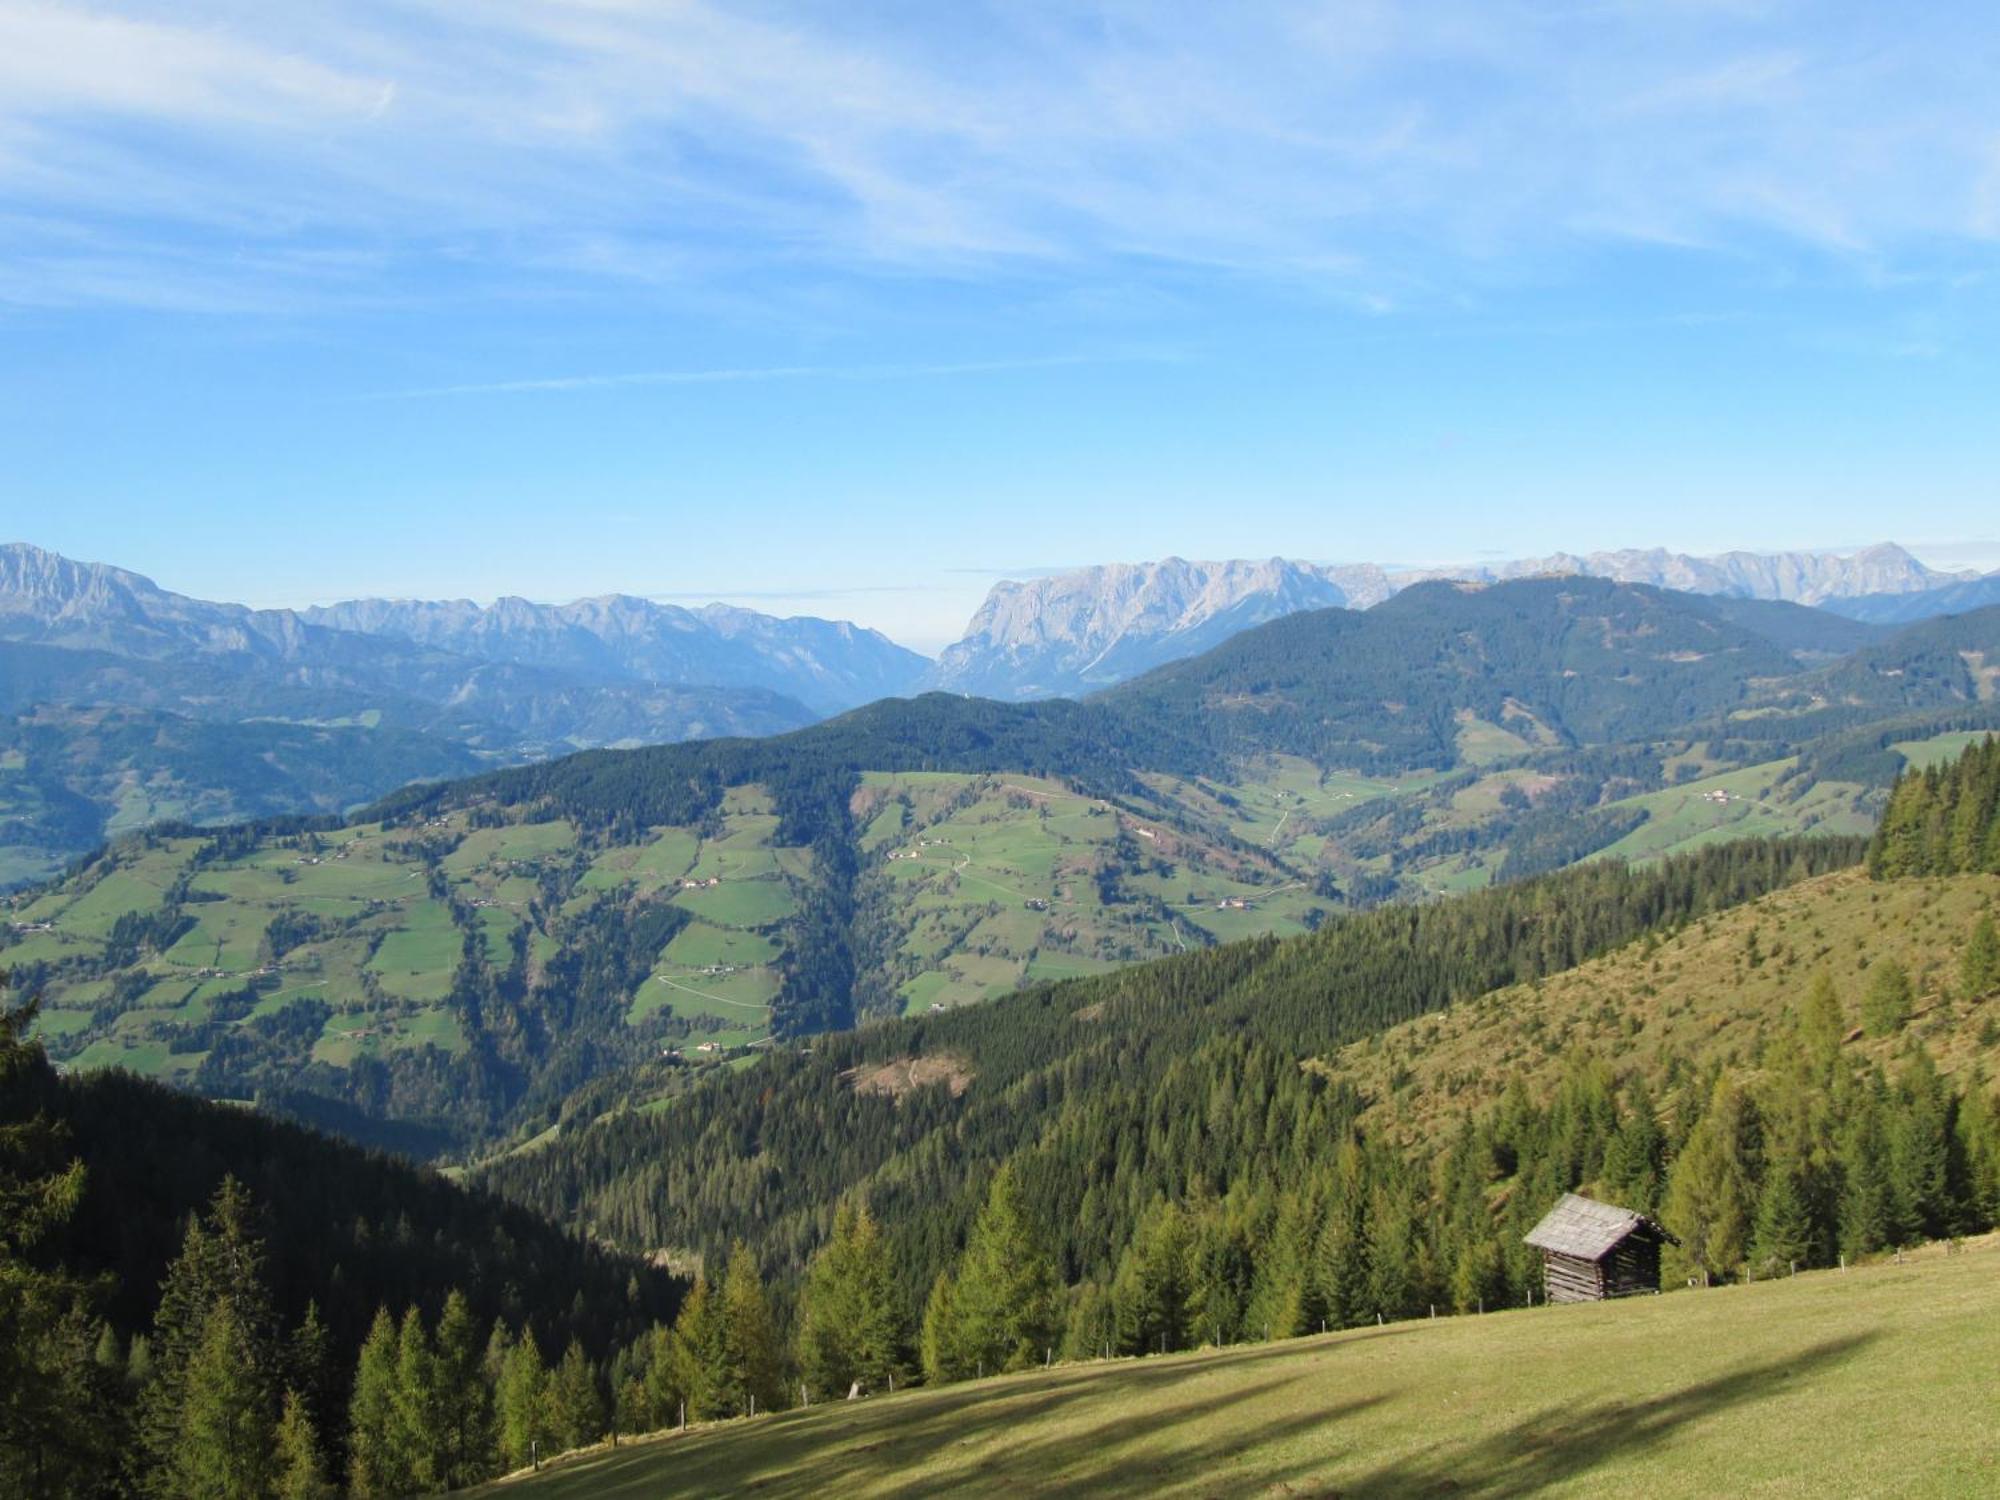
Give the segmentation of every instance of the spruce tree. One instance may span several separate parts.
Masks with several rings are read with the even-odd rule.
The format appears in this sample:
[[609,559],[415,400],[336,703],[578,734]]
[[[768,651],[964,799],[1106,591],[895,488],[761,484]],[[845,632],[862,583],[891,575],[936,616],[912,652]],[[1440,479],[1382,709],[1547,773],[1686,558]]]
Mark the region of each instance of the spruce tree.
[[184,1372],[181,1434],[172,1462],[169,1492],[181,1500],[265,1500],[273,1478],[274,1434],[270,1392],[258,1367],[257,1352],[231,1301],[223,1297],[201,1321],[201,1338]]
[[1862,1005],[1863,1024],[1869,1035],[1878,1038],[1894,1035],[1906,1025],[1912,1012],[1912,988],[1907,972],[1897,960],[1886,956],[1877,962],[1871,970]]
[[600,1440],[605,1432],[605,1409],[598,1385],[597,1374],[578,1339],[572,1339],[548,1383],[549,1420],[557,1442],[569,1449],[586,1447]]
[[444,1487],[447,1463],[445,1422],[441,1405],[436,1356],[419,1308],[413,1305],[406,1310],[398,1335],[396,1363],[395,1440],[400,1450],[400,1461],[414,1489],[426,1492]]
[[730,1415],[771,1410],[781,1402],[783,1373],[780,1347],[774,1321],[755,1258],[740,1240],[734,1247],[728,1264],[720,1301],[720,1315]]
[[282,1364],[275,1322],[263,1274],[264,1249],[249,1194],[233,1177],[223,1179],[204,1217],[188,1219],[181,1253],[167,1271],[155,1317],[150,1379],[139,1400],[139,1486],[152,1495],[175,1495],[187,1395],[187,1372],[203,1341],[206,1322],[218,1307],[227,1307],[233,1331],[273,1420]]
[[1961,956],[1960,973],[1961,988],[1968,998],[1980,998],[2000,989],[2000,933],[1991,914],[1984,914],[1976,923]]
[[518,1338],[509,1346],[496,1400],[499,1444],[503,1466],[510,1471],[526,1466],[538,1450],[545,1456],[553,1449],[547,1393],[548,1377],[538,1343],[530,1329],[524,1326]]
[[1157,1353],[1184,1348],[1195,1342],[1188,1313],[1193,1291],[1192,1239],[1185,1213],[1178,1205],[1161,1200],[1142,1217],[1113,1280],[1112,1294],[1119,1349],[1126,1354]]
[[1796,1167],[1790,1162],[1774,1164],[1768,1171],[1758,1200],[1750,1260],[1758,1273],[1768,1276],[1784,1273],[1797,1263],[1811,1263],[1814,1240],[1814,1225],[1809,1203]]
[[286,1391],[276,1432],[273,1453],[275,1481],[272,1493],[276,1500],[336,1500],[337,1490],[327,1477],[315,1430],[303,1399],[295,1390]]
[[1617,1204],[1649,1215],[1657,1210],[1661,1189],[1665,1141],[1652,1100],[1642,1081],[1635,1081],[1629,1092],[1625,1114],[1606,1145],[1601,1176],[1606,1194]]
[[735,1414],[729,1406],[731,1388],[719,1300],[702,1272],[681,1307],[674,1326],[674,1350],[678,1372],[676,1383],[684,1394],[690,1419],[707,1420]]
[[396,1326],[387,1309],[379,1307],[359,1353],[349,1408],[349,1488],[356,1500],[378,1500],[408,1493],[416,1486],[403,1437]]
[[[102,1369],[95,1356],[100,1330],[87,1313],[90,1292],[80,1281],[42,1266],[32,1255],[38,1244],[73,1216],[80,1203],[86,1181],[82,1162],[70,1157],[61,1133],[43,1117],[0,1123],[0,1498],[95,1495],[109,1477],[117,1435],[115,1375]],[[46,1075],[48,1065],[38,1044],[27,1039],[38,1008],[33,998],[12,1007],[5,1002],[6,974],[0,971],[0,1100],[10,1105]]]
[[966,1358],[959,1342],[958,1289],[950,1271],[940,1271],[931,1285],[930,1295],[924,1299],[924,1322],[917,1338],[917,1356],[924,1366],[924,1378],[934,1385],[943,1385],[948,1381],[965,1379],[975,1373],[972,1363]]
[[434,1369],[436,1388],[434,1411],[440,1434],[440,1482],[445,1489],[464,1488],[489,1476],[495,1464],[492,1391],[484,1377],[482,1353],[477,1327],[464,1294],[455,1288],[447,1297],[436,1331]]
[[844,1395],[857,1382],[870,1391],[885,1389],[897,1366],[899,1339],[889,1267],[876,1223],[864,1204],[843,1203],[836,1211],[831,1237],[808,1266],[799,1315],[798,1354],[800,1373],[809,1390],[821,1398]]
[[1052,1256],[1023,1204],[1014,1168],[1010,1164],[997,1174],[959,1262],[951,1297],[951,1341],[957,1367],[990,1374],[1038,1365],[1059,1334],[1060,1288]]
[[1742,1261],[1747,1251],[1754,1201],[1746,1149],[1749,1103],[1726,1079],[1718,1083],[1712,1103],[1690,1135],[1669,1176],[1663,1208],[1664,1222],[1681,1239],[1680,1253],[1690,1267],[1707,1279],[1730,1274]]
[[1861,1093],[1846,1133],[1841,1156],[1840,1238],[1842,1251],[1851,1258],[1871,1253],[1889,1245],[1894,1230],[1892,1190],[1887,1162],[1888,1150],[1878,1105],[1872,1095]]

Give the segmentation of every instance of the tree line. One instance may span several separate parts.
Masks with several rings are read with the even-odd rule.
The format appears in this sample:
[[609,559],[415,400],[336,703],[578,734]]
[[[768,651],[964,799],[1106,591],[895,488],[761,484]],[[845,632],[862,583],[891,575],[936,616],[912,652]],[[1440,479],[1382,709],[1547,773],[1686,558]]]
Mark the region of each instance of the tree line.
[[2000,872],[2000,740],[1990,734],[1967,747],[1955,760],[1918,770],[1906,770],[1898,775],[1869,850],[1869,872],[1878,878]]

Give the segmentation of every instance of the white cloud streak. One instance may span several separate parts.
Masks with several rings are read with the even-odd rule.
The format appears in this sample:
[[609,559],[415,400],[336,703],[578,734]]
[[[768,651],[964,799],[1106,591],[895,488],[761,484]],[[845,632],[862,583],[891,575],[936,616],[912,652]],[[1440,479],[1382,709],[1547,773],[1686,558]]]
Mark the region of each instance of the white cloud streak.
[[449,385],[379,393],[364,399],[385,400],[584,391],[635,387],[713,385],[809,380],[882,381],[943,378],[1097,365],[1174,362],[1174,356],[1162,353],[1056,355],[1036,358],[876,365],[806,365],[590,374]]
[[[142,228],[161,256],[134,251],[119,275],[65,272],[62,248],[16,224],[0,227],[0,299],[128,301],[154,259],[176,305],[199,293],[174,256],[214,245],[372,247],[393,269],[452,255],[511,275],[683,284],[804,266],[839,274],[1038,275],[1137,264],[1326,283],[1363,305],[1386,306],[1594,243],[1630,242],[1755,254],[1774,246],[1873,267],[1991,250],[2000,99],[1979,59],[2000,37],[1991,8],[1949,3],[1891,13],[1874,6],[1449,0],[1211,5],[1111,0],[898,9],[694,0],[353,0],[334,7],[186,0],[0,0],[0,195],[35,219]],[[237,278],[332,296],[271,256]]]

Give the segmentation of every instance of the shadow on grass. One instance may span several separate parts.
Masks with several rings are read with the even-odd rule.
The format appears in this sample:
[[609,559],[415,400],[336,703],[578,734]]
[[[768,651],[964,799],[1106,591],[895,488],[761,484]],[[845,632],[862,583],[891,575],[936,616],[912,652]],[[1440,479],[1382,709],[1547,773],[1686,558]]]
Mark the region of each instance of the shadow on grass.
[[1823,1342],[1790,1356],[1754,1365],[1644,1401],[1551,1406],[1482,1440],[1391,1463],[1337,1488],[1342,1497],[1479,1496],[1491,1500],[1534,1494],[1549,1486],[1578,1477],[1610,1461],[1637,1457],[1689,1426],[1726,1409],[1781,1394],[1796,1384],[1847,1360],[1875,1340],[1868,1334]]
[[1870,1336],[1831,1341],[1642,1401],[1552,1405],[1492,1435],[1366,1468],[1366,1435],[1349,1420],[1384,1402],[1421,1403],[1429,1398],[1421,1387],[1373,1389],[1363,1397],[1340,1392],[1341,1353],[1359,1339],[1397,1336],[1393,1326],[1326,1343],[1296,1341],[1232,1350],[1195,1360],[1087,1366],[797,1411],[633,1445],[562,1465],[532,1488],[535,1500],[735,1495],[840,1497],[853,1494],[921,1500],[960,1495],[1084,1494],[1126,1500],[1162,1494],[1289,1494],[1351,1497],[1522,1496],[1636,1456],[1723,1410],[1776,1395],[1859,1352]]
[[[739,1494],[765,1496],[870,1494],[917,1500],[974,1492],[1081,1492],[1137,1500],[1192,1475],[1231,1470],[1245,1453],[1287,1436],[1331,1424],[1389,1398],[1387,1393],[1319,1404],[1303,1414],[1260,1418],[1256,1411],[1286,1386],[1325,1379],[1342,1346],[1288,1342],[1223,1351],[1192,1362],[1174,1359],[1086,1366],[796,1411],[635,1444],[560,1465],[530,1491],[539,1500]],[[1394,1327],[1347,1336],[1345,1344],[1404,1333]],[[1272,1361],[1291,1366],[1266,1373]]]

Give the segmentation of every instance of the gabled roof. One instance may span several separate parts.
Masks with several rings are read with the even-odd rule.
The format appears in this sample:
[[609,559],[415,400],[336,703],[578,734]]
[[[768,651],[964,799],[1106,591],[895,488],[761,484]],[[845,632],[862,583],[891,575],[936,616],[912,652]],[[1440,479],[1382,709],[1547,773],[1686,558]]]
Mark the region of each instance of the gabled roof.
[[1525,1238],[1528,1245],[1553,1253],[1596,1261],[1633,1233],[1645,1227],[1664,1240],[1673,1241],[1673,1237],[1646,1215],[1567,1192]]

